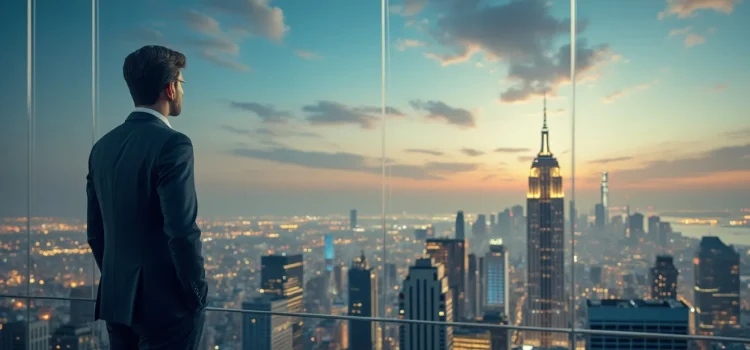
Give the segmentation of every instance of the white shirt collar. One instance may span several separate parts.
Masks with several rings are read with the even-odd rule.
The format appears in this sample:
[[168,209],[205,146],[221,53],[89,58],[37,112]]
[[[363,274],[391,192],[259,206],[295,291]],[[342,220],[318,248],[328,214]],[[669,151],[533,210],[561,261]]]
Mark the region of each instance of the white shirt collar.
[[172,128],[170,123],[166,117],[160,113],[152,109],[148,108],[141,107],[137,107],[132,111],[137,112],[141,112],[150,114],[154,116],[159,119],[169,127]]

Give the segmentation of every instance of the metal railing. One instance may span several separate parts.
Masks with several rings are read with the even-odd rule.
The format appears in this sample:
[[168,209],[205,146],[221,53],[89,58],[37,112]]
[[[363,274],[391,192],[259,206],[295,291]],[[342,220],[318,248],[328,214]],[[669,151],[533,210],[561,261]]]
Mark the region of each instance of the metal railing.
[[[267,311],[228,308],[207,307],[205,311],[263,315],[283,316],[318,319],[325,319],[355,321],[368,321],[382,323],[409,324],[415,324],[439,326],[447,326],[463,328],[475,328],[491,330],[496,329],[558,333],[565,333],[573,336],[580,335],[588,335],[639,338],[694,341],[703,341],[725,343],[737,343],[750,344],[750,338],[744,338],[717,336],[671,334],[639,332],[596,330],[581,328],[549,328],[470,322],[450,322],[415,320],[393,318],[322,314],[310,313],[299,313]],[[96,299],[90,298],[57,297],[49,296],[35,296],[0,294],[0,298],[7,298],[31,300],[96,302]]]

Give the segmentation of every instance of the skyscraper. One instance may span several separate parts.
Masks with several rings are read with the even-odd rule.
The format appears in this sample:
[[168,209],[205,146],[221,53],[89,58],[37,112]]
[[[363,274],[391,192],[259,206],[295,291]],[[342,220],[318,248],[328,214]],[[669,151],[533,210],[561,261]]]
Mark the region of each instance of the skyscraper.
[[353,230],[357,227],[357,210],[355,209],[351,209],[350,212],[350,230],[354,231]]
[[660,222],[659,225],[659,230],[658,241],[659,245],[663,248],[667,248],[669,242],[670,236],[672,232],[671,225],[669,222]]
[[452,296],[454,300],[452,304],[454,308],[453,313],[454,320],[459,320],[464,316],[465,308],[464,304],[465,300],[467,279],[466,278],[466,272],[468,268],[467,244],[463,240],[453,239],[427,239],[425,247],[426,252],[435,263],[445,265],[445,271],[450,287],[453,291]]
[[457,214],[455,222],[455,238],[460,240],[464,240],[465,238],[465,225],[464,212],[462,211],[458,211]]
[[648,217],[648,231],[649,241],[656,243],[659,241],[660,218],[659,216],[652,215]]
[[484,294],[485,298],[484,303],[484,310],[499,312],[507,316],[509,309],[509,289],[508,266],[509,260],[508,253],[502,242],[502,239],[494,239],[490,241],[490,250],[486,254],[484,260]]
[[[378,295],[379,291],[377,270],[370,267],[364,255],[363,251],[361,256],[353,261],[348,273],[349,285],[349,306],[348,313],[351,316],[370,317],[376,317],[378,308]],[[377,323],[368,321],[358,321],[350,320],[348,324],[348,341],[350,349],[381,349],[382,338],[379,332],[380,327]]]
[[467,278],[468,282],[467,287],[467,302],[468,314],[472,317],[477,317],[481,315],[481,307],[480,292],[481,288],[480,281],[481,281],[479,267],[479,258],[474,254],[468,254],[468,265]]
[[496,234],[500,237],[510,238],[513,232],[513,218],[512,213],[509,209],[505,209],[503,212],[499,212],[498,215],[497,233]]
[[651,298],[660,300],[667,299],[677,299],[677,291],[678,271],[673,262],[673,257],[668,255],[657,255],[655,266],[651,270]]
[[598,233],[603,233],[605,228],[606,222],[605,220],[606,216],[605,211],[606,211],[604,206],[600,203],[599,203],[595,205],[595,225],[594,225]]
[[637,240],[644,236],[644,216],[640,213],[637,212],[629,216],[628,223],[628,230],[629,234],[628,237],[633,240]]
[[325,267],[327,272],[333,272],[333,264],[335,256],[335,251],[334,242],[331,234],[324,234],[324,247]]
[[[294,255],[270,255],[261,257],[261,293],[279,296],[287,299],[289,312],[296,313],[300,313],[304,312],[303,293],[304,288],[303,263],[303,257],[301,253]],[[291,317],[289,321],[292,323],[293,348],[296,350],[301,350],[303,346],[302,327],[303,329],[303,319],[296,317]]]
[[[293,329],[288,316],[262,314],[242,313],[242,350],[287,350],[292,348],[293,344]],[[247,302],[244,302],[242,306],[243,310],[250,310],[272,312],[288,312],[288,299],[274,295],[264,295]]]
[[479,214],[473,226],[472,227],[472,234],[476,236],[486,237],[487,233],[487,226],[486,215],[483,214]]
[[701,240],[694,262],[695,284],[694,300],[697,313],[697,333],[703,335],[720,335],[722,331],[726,329],[739,328],[740,302],[740,258],[734,247],[725,245],[717,236],[704,236]]
[[[541,136],[541,148],[530,169],[527,199],[527,221],[528,307],[529,313],[527,319],[530,326],[548,328],[563,328],[567,327],[566,316],[566,303],[564,283],[564,200],[562,178],[558,162],[550,150],[546,113],[546,100],[545,98],[544,120]],[[537,345],[544,348],[555,346],[567,347],[567,335],[547,332],[525,332],[525,341],[531,345]]]
[[[402,290],[399,296],[399,319],[448,322],[453,322],[452,290],[448,283],[448,277],[445,273],[443,265],[439,263],[433,264],[431,259],[417,259],[414,266],[410,267],[408,275],[403,282]],[[452,349],[453,327],[421,324],[400,324],[400,350],[445,350]]]
[[[689,334],[689,307],[679,300],[662,300],[658,301],[646,300],[633,300],[611,299],[598,301],[587,300],[587,323],[592,330],[624,331],[635,332],[646,332],[664,334],[676,334],[685,335]],[[585,348],[591,350],[629,350],[633,349],[666,350],[681,350],[688,349],[687,340],[676,340],[652,338],[640,338],[612,335],[590,335]]]
[[600,189],[600,204],[602,205],[603,213],[603,222],[606,227],[609,221],[609,203],[608,196],[609,192],[608,187],[608,172],[603,170],[602,175]]

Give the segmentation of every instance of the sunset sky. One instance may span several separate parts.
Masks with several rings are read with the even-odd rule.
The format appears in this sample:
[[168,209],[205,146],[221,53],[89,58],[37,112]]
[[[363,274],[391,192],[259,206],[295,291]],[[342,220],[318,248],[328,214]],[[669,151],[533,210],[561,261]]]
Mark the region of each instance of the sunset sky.
[[[166,0],[100,1],[100,110],[96,130],[92,133],[91,36],[91,2],[37,0],[36,111],[31,188],[33,214],[81,217],[85,214],[85,166],[93,136],[101,136],[124,120],[133,106],[122,76],[123,58],[146,43],[166,45],[188,55],[183,113],[171,125],[194,139],[198,188],[202,215],[305,214],[343,213],[354,207],[364,214],[378,214],[381,201],[381,4],[373,0]],[[392,165],[390,212],[496,211],[525,201],[525,188],[531,160],[539,148],[544,91],[547,97],[552,152],[559,158],[569,197],[571,169],[570,8],[569,1],[407,0],[390,2],[388,56],[386,155]],[[750,89],[749,42],[750,4],[736,0],[668,0],[604,1],[578,1],[578,76],[576,110],[576,185],[580,211],[589,211],[597,200],[599,172],[609,170],[611,199],[615,205],[654,206],[657,210],[733,208],[750,205],[750,108],[745,100]],[[0,182],[0,216],[26,214],[26,1],[11,1],[0,4],[0,78],[0,146],[4,149]]]

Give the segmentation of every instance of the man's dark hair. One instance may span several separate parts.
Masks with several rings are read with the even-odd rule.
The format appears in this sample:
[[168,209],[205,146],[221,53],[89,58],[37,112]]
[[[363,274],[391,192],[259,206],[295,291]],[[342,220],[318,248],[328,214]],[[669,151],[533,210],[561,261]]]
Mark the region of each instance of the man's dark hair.
[[141,48],[128,55],[125,59],[123,67],[123,74],[134,102],[136,106],[143,105],[151,105],[156,103],[162,90],[169,84],[177,80],[180,70],[186,67],[186,58],[184,54],[167,48],[162,46],[150,45]]

